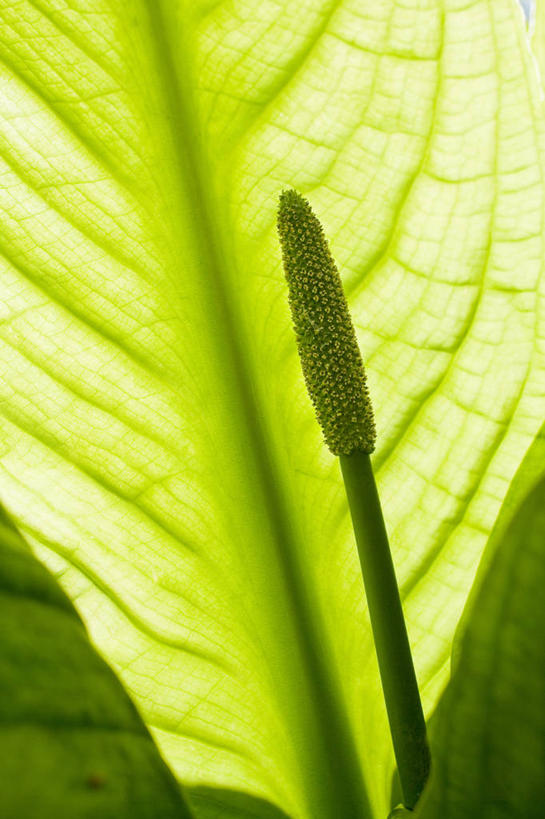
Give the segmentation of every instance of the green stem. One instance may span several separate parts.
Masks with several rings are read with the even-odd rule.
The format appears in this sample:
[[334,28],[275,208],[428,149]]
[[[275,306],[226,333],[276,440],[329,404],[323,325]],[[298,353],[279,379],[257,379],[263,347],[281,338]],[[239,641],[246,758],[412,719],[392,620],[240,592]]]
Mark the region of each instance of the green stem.
[[368,453],[358,452],[339,456],[358,549],[386,706],[405,806],[410,809],[414,807],[424,787],[429,771],[430,759],[426,736],[426,728],[392,559],[378,493]]

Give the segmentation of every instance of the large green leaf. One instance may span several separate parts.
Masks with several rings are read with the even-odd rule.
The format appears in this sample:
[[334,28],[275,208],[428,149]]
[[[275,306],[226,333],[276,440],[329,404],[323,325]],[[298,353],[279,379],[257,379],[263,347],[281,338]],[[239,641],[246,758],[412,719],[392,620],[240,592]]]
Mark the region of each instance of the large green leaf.
[[293,185],[309,196],[328,234],[347,288],[368,370],[379,435],[376,466],[426,708],[432,709],[447,677],[452,636],[483,549],[511,480],[542,421],[543,112],[516,0],[385,0],[190,2],[129,0],[0,0],[1,111],[2,306],[1,345],[3,423],[0,492],[17,523],[75,600],[96,642],[132,693],[169,762],[184,783],[195,788],[198,815],[227,815],[226,801],[259,817],[266,802],[299,819],[386,814],[393,761],[360,576],[337,464],[323,449],[294,350],[274,223],[280,188]]
[[0,746],[3,754],[0,769],[1,812],[4,819],[22,819],[27,817],[85,819],[93,816],[105,819],[190,819],[191,814],[183,802],[177,783],[159,755],[141,719],[113,673],[90,645],[82,623],[71,603],[47,570],[33,557],[0,506],[0,630],[2,637],[0,660]]
[[[487,557],[471,602],[451,681],[442,698],[433,722],[432,744],[434,755],[433,773],[417,814],[424,819],[540,819],[545,801],[545,700],[543,693],[545,666],[545,607],[542,600],[545,583],[545,440],[538,438],[525,459],[504,505],[487,550]],[[542,477],[525,497],[520,494],[535,482],[537,468]]]

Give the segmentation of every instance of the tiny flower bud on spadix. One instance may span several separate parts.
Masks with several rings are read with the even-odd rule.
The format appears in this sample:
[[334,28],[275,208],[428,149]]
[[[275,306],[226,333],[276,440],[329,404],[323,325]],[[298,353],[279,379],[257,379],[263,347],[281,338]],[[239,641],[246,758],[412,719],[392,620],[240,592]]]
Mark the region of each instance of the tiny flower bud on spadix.
[[328,447],[336,455],[347,455],[359,450],[370,454],[374,449],[376,436],[373,413],[367,388],[363,363],[339,275],[320,224],[307,201],[294,190],[288,190],[281,193],[278,217],[278,228],[282,250],[284,268],[289,290],[289,300],[304,378]]

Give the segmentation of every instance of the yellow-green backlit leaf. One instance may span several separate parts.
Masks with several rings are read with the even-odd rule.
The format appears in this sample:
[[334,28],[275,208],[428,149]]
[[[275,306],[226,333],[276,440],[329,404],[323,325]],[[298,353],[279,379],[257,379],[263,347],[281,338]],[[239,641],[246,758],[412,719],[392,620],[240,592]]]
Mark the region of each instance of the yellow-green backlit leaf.
[[286,815],[294,819],[339,819],[356,800],[363,819],[383,819],[388,814],[393,760],[360,573],[337,461],[326,450],[305,390],[293,338],[276,229],[278,195],[288,187],[302,192],[326,226],[364,357],[378,434],[374,465],[399,577],[425,708],[431,712],[448,677],[452,638],[487,539],[517,468],[544,420],[544,121],[540,90],[516,0],[232,0],[0,0],[0,412],[0,498],[37,553],[57,575],[82,615],[94,640],[129,690],[174,772],[193,793],[197,817]]

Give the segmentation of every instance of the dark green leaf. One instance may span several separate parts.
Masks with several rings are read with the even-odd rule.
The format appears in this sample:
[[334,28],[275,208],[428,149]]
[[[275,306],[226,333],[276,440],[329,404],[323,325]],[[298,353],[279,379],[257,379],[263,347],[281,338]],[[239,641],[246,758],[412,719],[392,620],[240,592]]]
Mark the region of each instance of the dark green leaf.
[[182,798],[178,785],[159,754],[147,729],[113,672],[92,647],[83,624],[69,600],[49,573],[34,557],[0,507],[0,744],[2,761],[0,767],[0,815],[6,819],[182,819],[191,815]]
[[[418,810],[418,819],[542,819],[545,813],[545,481],[543,477],[535,484],[536,472],[544,470],[543,439],[539,437],[524,462],[508,496],[486,554],[485,566],[478,579],[477,590],[471,600],[457,654],[453,677],[441,701],[433,722],[432,741],[434,772]],[[530,492],[521,499],[521,490],[533,484]]]

